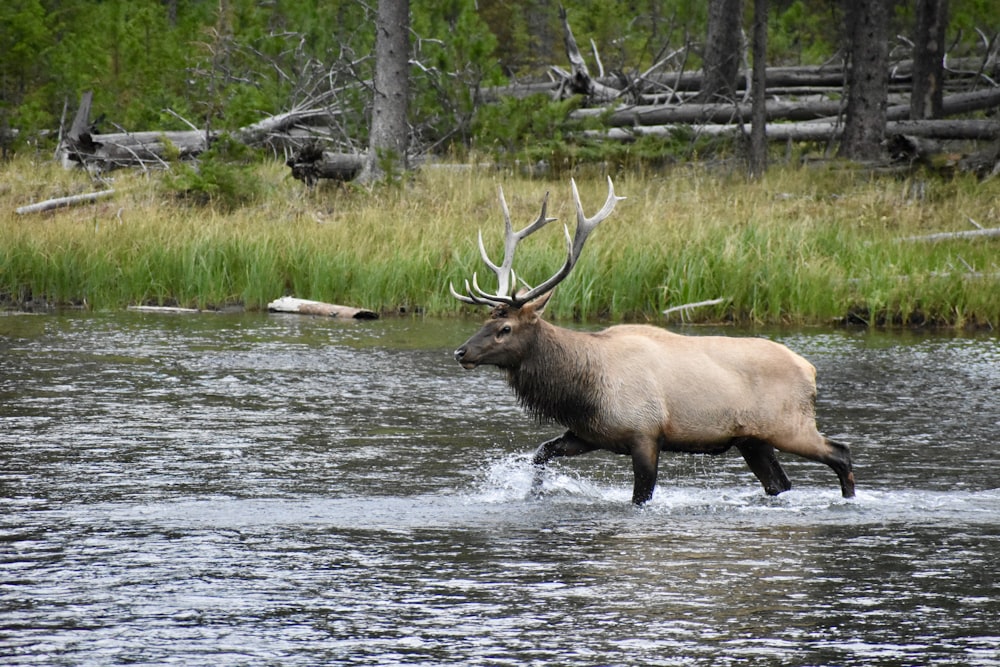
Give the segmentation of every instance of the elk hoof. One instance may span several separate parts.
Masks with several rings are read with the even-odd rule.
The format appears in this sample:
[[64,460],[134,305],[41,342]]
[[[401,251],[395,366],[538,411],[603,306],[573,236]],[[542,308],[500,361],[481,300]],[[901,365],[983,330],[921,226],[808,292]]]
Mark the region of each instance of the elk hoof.
[[534,499],[540,499],[545,495],[544,490],[544,468],[540,465],[535,465],[535,468],[530,489],[530,496]]

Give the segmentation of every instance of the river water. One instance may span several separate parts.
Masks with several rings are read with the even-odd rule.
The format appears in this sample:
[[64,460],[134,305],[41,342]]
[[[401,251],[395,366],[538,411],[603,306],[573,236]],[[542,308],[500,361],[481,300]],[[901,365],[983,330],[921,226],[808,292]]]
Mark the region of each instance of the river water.
[[1000,337],[815,330],[756,332],[784,342],[818,366],[820,429],[854,448],[859,496],[845,501],[827,467],[782,455],[794,490],[768,499],[739,456],[666,455],[655,497],[644,509],[632,508],[629,460],[600,452],[554,463],[545,474],[542,497],[532,496],[529,452],[560,429],[524,417],[495,369],[461,370],[450,352],[479,326],[476,322],[410,319],[351,322],[295,316],[118,314],[0,315],[0,663],[7,665],[438,665],[1000,665]]

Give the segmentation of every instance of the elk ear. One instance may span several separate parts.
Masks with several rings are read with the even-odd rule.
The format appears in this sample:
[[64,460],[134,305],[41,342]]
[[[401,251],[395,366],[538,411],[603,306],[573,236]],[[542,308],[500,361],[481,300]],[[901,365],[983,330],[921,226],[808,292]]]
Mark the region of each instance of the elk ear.
[[524,309],[528,309],[531,313],[537,316],[542,315],[550,299],[553,295],[555,291],[555,287],[525,305]]

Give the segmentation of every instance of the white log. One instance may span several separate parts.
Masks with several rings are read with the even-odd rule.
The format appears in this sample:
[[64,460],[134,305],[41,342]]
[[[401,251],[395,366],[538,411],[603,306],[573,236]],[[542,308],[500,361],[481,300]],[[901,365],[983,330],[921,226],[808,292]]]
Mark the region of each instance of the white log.
[[900,241],[907,242],[924,242],[933,243],[941,241],[950,240],[989,237],[1000,237],[1000,228],[982,228],[978,229],[965,231],[936,233],[925,235],[910,236],[901,238]]
[[364,309],[290,297],[283,297],[268,303],[268,310],[272,312],[292,313],[349,319],[378,319],[378,314],[373,311]]
[[[886,126],[886,136],[907,135],[946,139],[971,139],[988,140],[1000,137],[1000,122],[989,120],[922,120],[912,121],[889,122]],[[742,132],[749,134],[751,128],[749,124],[742,126],[716,123],[696,124],[678,124],[625,127],[613,127],[606,130],[585,130],[583,136],[592,138],[631,141],[641,135],[668,136],[678,131],[693,132],[698,135],[713,136],[733,135]],[[769,123],[766,128],[767,138],[772,141],[823,141],[839,137],[843,130],[843,124],[832,121],[816,121],[793,123]]]
[[114,193],[114,189],[109,189],[103,191],[56,198],[17,208],[16,213],[21,215],[46,211],[57,208],[69,206],[85,202],[89,202]]
[[[741,118],[749,120],[751,116],[750,104],[696,103],[679,105],[634,105],[622,106],[614,110],[605,122],[611,126],[627,126],[660,125],[674,123],[731,123]],[[769,100],[766,105],[768,120],[810,120],[835,116],[840,112],[841,102],[834,100],[803,102],[785,102]],[[571,120],[604,116],[608,111],[599,107],[575,110],[570,115]]]

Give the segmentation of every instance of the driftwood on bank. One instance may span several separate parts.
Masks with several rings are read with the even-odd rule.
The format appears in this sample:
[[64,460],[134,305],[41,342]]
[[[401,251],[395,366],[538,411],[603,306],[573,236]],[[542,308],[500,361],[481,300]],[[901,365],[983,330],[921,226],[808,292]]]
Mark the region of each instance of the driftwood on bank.
[[96,192],[56,198],[17,208],[15,212],[19,215],[42,212],[58,208],[65,207],[81,203],[85,203],[94,201],[100,198],[112,195],[115,191],[114,188]]
[[291,313],[346,319],[378,319],[378,313],[370,310],[290,297],[283,297],[268,303],[268,310],[272,312]]
[[731,300],[731,297],[724,297],[679,305],[663,310],[662,314],[669,318],[671,315],[676,313],[680,315],[682,322],[686,322],[688,316],[693,309],[726,303]]

